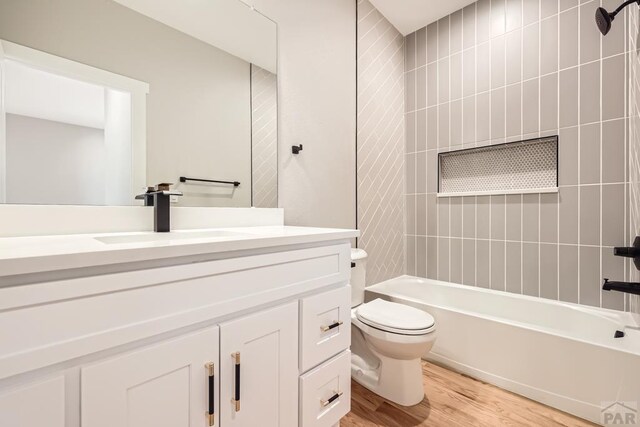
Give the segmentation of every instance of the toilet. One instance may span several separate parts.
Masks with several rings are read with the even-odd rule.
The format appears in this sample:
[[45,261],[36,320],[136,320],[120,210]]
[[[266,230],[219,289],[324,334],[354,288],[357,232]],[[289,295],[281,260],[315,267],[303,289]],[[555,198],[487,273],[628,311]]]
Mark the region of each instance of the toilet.
[[361,249],[351,249],[352,267],[351,285],[352,289],[351,311],[352,355],[351,373],[354,380],[371,391],[388,400],[404,406],[410,406],[420,403],[424,397],[421,357],[431,349],[436,338],[434,318],[424,311],[405,305],[378,299],[364,304],[366,263],[367,253]]

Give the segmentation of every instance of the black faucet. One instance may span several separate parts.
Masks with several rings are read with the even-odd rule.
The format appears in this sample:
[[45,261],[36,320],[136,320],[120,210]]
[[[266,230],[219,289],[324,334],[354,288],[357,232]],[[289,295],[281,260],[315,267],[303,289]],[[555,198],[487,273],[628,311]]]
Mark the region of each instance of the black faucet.
[[[617,291],[632,294],[640,295],[640,283],[628,282],[610,281],[605,277],[602,289],[606,291]],[[626,257],[633,259],[634,264],[639,271],[640,269],[640,236],[636,236],[633,243],[633,246],[629,247],[614,247],[614,256]]]
[[155,187],[149,187],[145,193],[136,196],[136,199],[144,200],[146,206],[154,206],[154,232],[170,232],[170,210],[171,196],[182,196],[182,192],[170,190],[171,183],[161,183]]

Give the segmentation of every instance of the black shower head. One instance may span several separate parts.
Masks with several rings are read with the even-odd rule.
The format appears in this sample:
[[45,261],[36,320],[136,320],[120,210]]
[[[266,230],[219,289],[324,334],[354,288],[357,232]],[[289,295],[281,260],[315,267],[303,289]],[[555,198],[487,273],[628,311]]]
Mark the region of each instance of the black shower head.
[[596,11],[595,16],[596,23],[601,33],[605,35],[609,32],[611,28],[611,24],[617,14],[623,9],[627,6],[633,3],[640,5],[640,0],[627,0],[614,11],[615,12],[610,13],[602,7],[598,7]]
[[613,20],[615,15],[611,16],[608,11],[601,7],[598,7],[596,11],[595,16],[596,23],[602,35],[606,35],[609,31],[611,27],[611,24]]

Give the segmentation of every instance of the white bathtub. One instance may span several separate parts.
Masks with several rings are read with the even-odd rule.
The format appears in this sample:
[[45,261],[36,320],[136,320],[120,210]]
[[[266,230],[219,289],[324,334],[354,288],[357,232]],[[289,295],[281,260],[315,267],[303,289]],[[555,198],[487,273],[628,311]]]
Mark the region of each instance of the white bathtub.
[[[627,402],[626,406],[640,408],[640,325],[632,314],[594,308],[408,276],[404,276],[367,287],[366,301],[379,297],[420,308],[434,316],[436,320],[437,339],[433,349],[425,358],[450,367],[471,376],[597,423],[601,422],[602,408],[614,402]],[[613,338],[616,330],[625,331],[625,338]]]

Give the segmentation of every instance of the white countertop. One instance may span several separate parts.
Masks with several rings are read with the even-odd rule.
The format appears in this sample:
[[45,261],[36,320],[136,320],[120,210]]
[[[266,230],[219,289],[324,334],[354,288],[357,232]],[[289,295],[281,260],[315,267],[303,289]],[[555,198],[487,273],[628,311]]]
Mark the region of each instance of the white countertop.
[[360,233],[356,230],[283,226],[259,226],[173,231],[169,233],[156,233],[150,232],[128,233],[89,234],[0,238],[0,278],[8,276],[137,262],[141,262],[162,259],[237,251],[338,240],[345,240],[358,237]]

